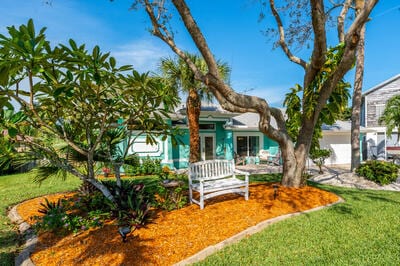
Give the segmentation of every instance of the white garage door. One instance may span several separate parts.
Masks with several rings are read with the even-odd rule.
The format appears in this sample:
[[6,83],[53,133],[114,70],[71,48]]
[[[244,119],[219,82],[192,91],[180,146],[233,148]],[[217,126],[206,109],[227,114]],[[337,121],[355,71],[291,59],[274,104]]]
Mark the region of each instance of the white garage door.
[[342,134],[340,135],[325,135],[320,141],[320,147],[324,149],[329,149],[333,152],[330,158],[326,159],[326,165],[339,164],[351,164],[351,153],[350,134]]

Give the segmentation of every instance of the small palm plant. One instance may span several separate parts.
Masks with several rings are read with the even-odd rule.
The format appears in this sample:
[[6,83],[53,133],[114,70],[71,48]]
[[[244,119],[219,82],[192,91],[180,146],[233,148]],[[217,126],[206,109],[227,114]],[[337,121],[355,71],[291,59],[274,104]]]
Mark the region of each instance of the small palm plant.
[[[387,128],[387,135],[390,137],[394,128],[400,128],[400,95],[396,95],[391,98],[387,101],[386,106],[382,115],[379,119],[379,123],[381,124],[385,124]],[[397,143],[399,143],[400,139],[400,133],[398,130],[397,139]]]

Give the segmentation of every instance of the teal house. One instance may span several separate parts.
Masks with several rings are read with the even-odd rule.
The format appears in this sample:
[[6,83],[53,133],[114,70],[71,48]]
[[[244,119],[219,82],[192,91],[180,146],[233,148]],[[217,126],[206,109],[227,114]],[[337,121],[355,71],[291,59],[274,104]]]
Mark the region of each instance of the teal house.
[[[219,159],[233,159],[237,157],[242,157],[248,163],[258,163],[258,155],[260,150],[268,150],[271,155],[278,153],[279,148],[277,143],[266,137],[263,133],[259,132],[258,125],[258,114],[248,113],[243,114],[233,113],[224,110],[218,106],[212,105],[202,107],[200,118],[200,136],[201,156],[202,160]],[[174,169],[188,168],[189,150],[189,131],[186,119],[186,109],[182,108],[175,113],[171,114],[170,123],[181,130],[182,134],[176,137],[181,140],[179,145],[173,145],[170,136],[165,140],[157,139],[157,143],[153,145],[146,145],[145,136],[139,136],[129,150],[130,154],[134,153],[143,158],[148,156],[154,159],[160,159],[162,164]]]

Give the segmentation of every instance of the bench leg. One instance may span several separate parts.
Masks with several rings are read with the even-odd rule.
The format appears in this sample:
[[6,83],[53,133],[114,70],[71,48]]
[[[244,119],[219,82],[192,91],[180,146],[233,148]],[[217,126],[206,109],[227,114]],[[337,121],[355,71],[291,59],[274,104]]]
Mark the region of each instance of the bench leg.
[[192,188],[189,184],[189,200],[190,204],[192,204],[193,194]]
[[200,200],[199,198],[200,204],[200,209],[203,209],[204,207],[204,186],[203,182],[200,182]]
[[244,197],[245,195],[245,200],[248,200],[249,196],[249,189],[248,185],[246,185],[245,189],[245,193]]
[[200,193],[200,209],[204,209],[204,194],[202,193]]

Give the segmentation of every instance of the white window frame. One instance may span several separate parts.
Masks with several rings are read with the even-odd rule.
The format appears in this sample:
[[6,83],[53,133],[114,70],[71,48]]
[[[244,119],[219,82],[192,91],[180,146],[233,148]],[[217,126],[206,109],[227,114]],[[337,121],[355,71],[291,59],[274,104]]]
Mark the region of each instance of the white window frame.
[[[234,152],[237,153],[237,137],[247,137],[254,136],[259,137],[259,147],[261,150],[264,146],[263,140],[264,140],[263,136],[264,136],[262,133],[258,132],[234,132],[233,135],[234,140],[233,143],[234,148]],[[249,153],[249,147],[247,147],[247,155],[245,156],[250,156]],[[257,156],[259,152],[258,150],[257,154]]]
[[201,133],[203,132],[199,133],[199,136],[201,140],[200,142],[201,144],[200,151],[201,159],[204,160],[205,160],[205,150],[204,152],[205,146],[205,137],[212,137],[213,139],[213,146],[214,148],[212,152],[213,152],[213,158],[217,157],[216,156],[216,133],[206,132],[208,133]]

